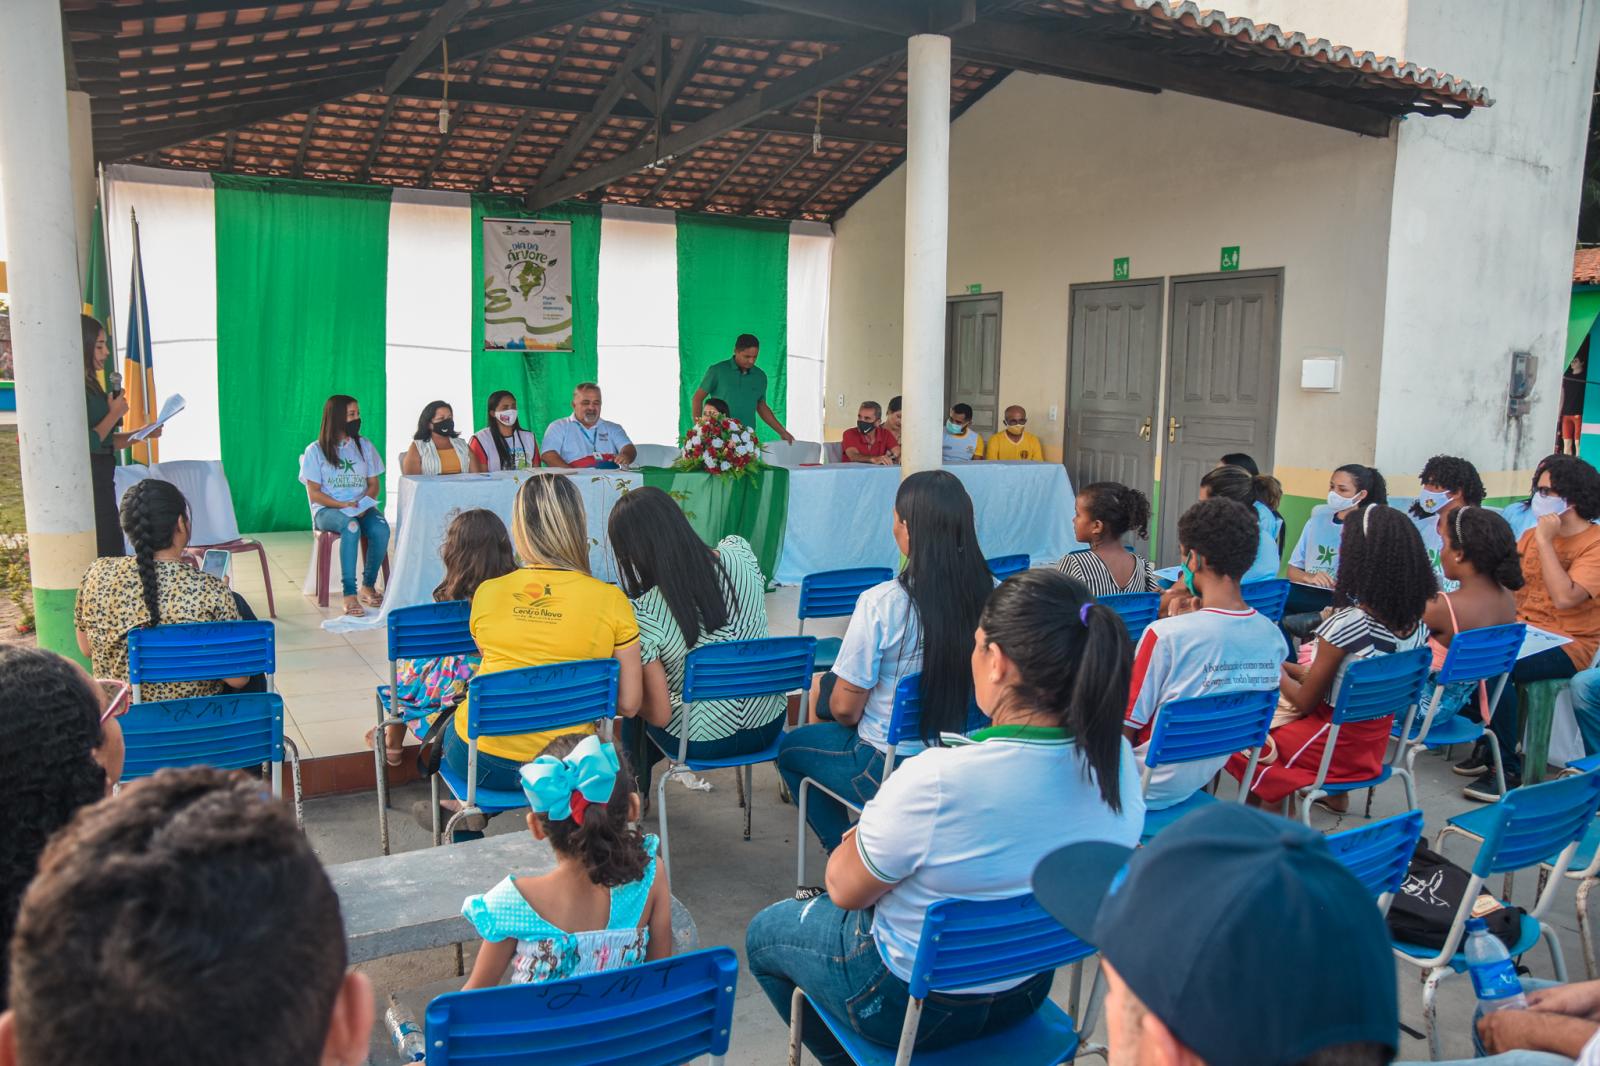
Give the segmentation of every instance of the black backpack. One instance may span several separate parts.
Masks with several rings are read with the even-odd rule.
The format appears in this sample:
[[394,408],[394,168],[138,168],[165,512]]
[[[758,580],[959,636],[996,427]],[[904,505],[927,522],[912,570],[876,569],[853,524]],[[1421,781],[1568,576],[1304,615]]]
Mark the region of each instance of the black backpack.
[[[1443,947],[1452,922],[1466,892],[1470,878],[1469,872],[1418,842],[1403,885],[1393,898],[1387,916],[1388,926],[1395,940],[1436,950]],[[1510,949],[1514,948],[1521,934],[1522,908],[1502,906],[1496,901],[1495,908],[1479,915],[1485,918],[1488,929]]]

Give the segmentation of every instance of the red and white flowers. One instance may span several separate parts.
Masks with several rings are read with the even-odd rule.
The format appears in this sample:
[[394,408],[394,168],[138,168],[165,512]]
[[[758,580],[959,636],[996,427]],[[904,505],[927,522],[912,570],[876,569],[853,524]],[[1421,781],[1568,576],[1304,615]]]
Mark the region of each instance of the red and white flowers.
[[753,475],[762,469],[760,442],[750,428],[730,417],[699,420],[689,428],[682,443],[682,456],[673,463],[673,469],[683,471],[697,471],[720,475],[739,476]]

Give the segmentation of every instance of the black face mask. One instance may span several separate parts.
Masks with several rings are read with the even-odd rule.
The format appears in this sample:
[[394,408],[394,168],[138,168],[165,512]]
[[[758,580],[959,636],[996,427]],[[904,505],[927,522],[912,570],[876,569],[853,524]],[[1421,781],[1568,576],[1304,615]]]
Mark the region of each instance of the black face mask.
[[432,423],[431,429],[433,433],[445,436],[454,436],[455,430],[453,419],[448,418]]
[[862,421],[858,420],[856,424],[857,430],[863,434],[871,433],[876,427],[877,423]]
[[353,437],[358,436],[361,425],[361,421],[358,417],[357,419],[347,420],[344,427],[347,436]]

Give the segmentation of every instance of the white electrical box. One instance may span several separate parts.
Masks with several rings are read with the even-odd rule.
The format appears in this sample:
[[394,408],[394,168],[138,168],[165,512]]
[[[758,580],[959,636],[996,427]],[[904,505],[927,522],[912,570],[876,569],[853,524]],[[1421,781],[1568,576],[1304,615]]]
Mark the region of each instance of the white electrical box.
[[1308,391],[1339,392],[1341,382],[1343,354],[1338,352],[1321,351],[1306,355],[1302,360],[1300,388]]

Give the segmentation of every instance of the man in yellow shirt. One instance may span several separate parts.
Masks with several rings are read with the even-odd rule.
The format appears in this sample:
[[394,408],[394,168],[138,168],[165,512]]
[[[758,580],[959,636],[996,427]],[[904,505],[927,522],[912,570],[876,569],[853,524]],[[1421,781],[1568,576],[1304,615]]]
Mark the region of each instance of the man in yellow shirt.
[[1017,405],[1007,407],[1004,414],[1004,431],[993,434],[987,443],[986,458],[990,460],[1010,460],[1045,461],[1042,445],[1036,435],[1026,431],[1027,417],[1025,409]]

